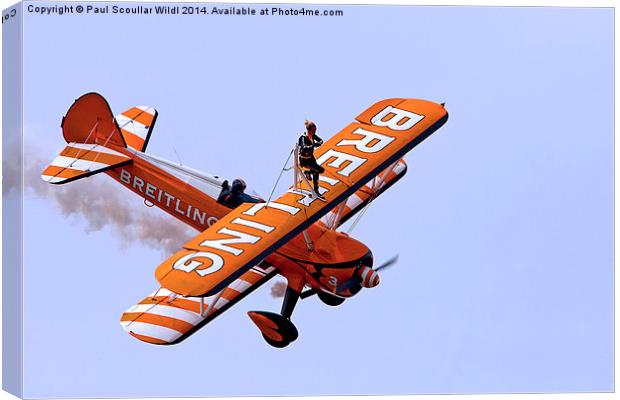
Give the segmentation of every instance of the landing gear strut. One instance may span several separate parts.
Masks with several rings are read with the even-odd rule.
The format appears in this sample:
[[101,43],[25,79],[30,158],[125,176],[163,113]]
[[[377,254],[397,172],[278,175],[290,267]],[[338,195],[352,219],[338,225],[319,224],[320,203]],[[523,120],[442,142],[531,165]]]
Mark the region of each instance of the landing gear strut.
[[282,348],[287,346],[298,338],[298,332],[295,325],[289,320],[301,293],[288,286],[286,291],[281,311],[281,314],[262,311],[249,311],[248,315],[257,326],[261,332],[266,342],[272,346],[278,348]]

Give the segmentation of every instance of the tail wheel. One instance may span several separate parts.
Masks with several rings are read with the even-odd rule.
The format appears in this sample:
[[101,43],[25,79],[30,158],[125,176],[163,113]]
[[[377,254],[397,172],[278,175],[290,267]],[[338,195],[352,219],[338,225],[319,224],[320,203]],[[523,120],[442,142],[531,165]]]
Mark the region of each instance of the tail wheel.
[[319,298],[324,304],[331,306],[338,306],[342,304],[345,300],[345,299],[332,295],[329,294],[319,290],[317,294]]

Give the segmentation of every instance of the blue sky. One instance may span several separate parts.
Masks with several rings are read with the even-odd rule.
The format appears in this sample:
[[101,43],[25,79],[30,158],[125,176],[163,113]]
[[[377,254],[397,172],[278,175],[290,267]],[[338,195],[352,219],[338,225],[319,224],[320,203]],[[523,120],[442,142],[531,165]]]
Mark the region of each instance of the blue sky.
[[[380,287],[364,291],[339,308],[326,307],[315,298],[300,302],[293,317],[301,338],[283,351],[267,346],[245,313],[250,310],[279,310],[281,300],[270,297],[269,283],[182,344],[173,347],[149,346],[126,335],[118,322],[121,313],[157,287],[152,271],[167,255],[139,244],[123,245],[110,228],[85,234],[85,221],[64,217],[55,203],[29,194],[25,200],[24,341],[25,395],[29,397],[61,396],[180,396],[608,391],[613,390],[613,180],[613,14],[611,9],[327,6],[344,10],[344,17],[320,18],[294,17],[24,15],[24,140],[51,159],[63,145],[59,124],[72,100],[91,90],[105,95],[116,113],[141,103],[154,106],[161,112],[147,151],[175,161],[177,151],[184,164],[212,173],[243,178],[260,193],[268,195],[306,117],[315,120],[322,138],[333,135],[373,102],[390,97],[412,97],[444,102],[451,116],[446,125],[408,155],[409,174],[372,205],[353,234],[370,246],[379,261],[400,253],[399,264],[383,274]],[[84,190],[111,179],[99,175],[82,184]],[[143,207],[139,197],[126,193],[132,207]]]

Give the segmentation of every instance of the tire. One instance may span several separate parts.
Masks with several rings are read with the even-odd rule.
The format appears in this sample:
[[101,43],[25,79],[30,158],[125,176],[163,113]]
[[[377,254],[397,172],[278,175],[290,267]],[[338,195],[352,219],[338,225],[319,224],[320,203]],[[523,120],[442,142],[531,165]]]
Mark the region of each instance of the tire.
[[331,306],[338,306],[342,304],[345,300],[345,299],[331,295],[322,291],[318,291],[317,295],[318,295],[319,299],[325,304]]
[[[277,348],[282,348],[287,346],[298,338],[298,332],[294,324],[288,319],[279,314],[263,311],[251,311],[247,313],[262,333],[264,340],[270,345]],[[268,337],[265,332],[270,333],[269,331],[277,333],[281,340],[275,340]],[[260,323],[266,319],[272,323],[265,325],[264,323]]]

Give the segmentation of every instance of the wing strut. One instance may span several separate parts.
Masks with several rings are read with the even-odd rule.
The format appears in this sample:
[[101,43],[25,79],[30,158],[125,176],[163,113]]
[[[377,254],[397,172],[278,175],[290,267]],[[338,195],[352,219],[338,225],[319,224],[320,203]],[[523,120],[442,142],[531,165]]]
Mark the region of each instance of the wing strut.
[[345,199],[345,200],[341,202],[337,209],[336,213],[334,217],[329,223],[327,227],[331,230],[335,230],[339,225],[341,218],[342,220],[347,203],[347,199]]
[[302,232],[308,251],[312,251],[314,250],[314,246],[312,241],[307,232],[307,230],[303,230]]
[[222,289],[212,300],[207,308],[206,312],[203,313],[204,305],[204,297],[201,297],[200,304],[200,314],[203,318],[209,315],[213,309],[215,305],[219,300],[225,290],[226,289]]
[[366,205],[358,215],[349,228],[347,232],[350,235],[369,207],[372,202],[375,198],[379,192],[379,189],[384,185],[386,180],[389,175],[394,169],[398,163],[398,161],[389,166],[384,172],[374,178],[370,183],[371,197]]

